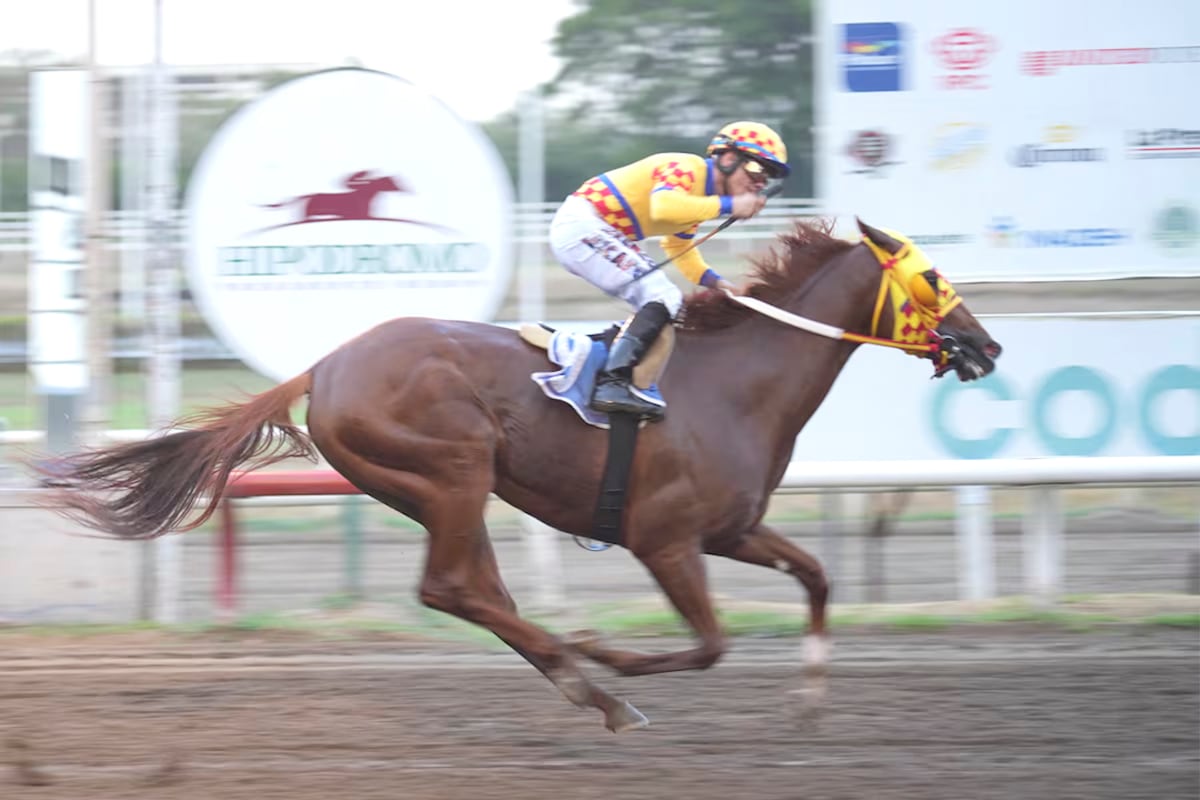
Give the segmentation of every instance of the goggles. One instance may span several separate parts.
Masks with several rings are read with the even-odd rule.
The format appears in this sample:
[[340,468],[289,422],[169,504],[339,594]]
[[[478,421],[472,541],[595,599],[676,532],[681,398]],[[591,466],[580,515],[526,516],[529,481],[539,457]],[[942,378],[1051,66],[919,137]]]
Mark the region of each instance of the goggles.
[[768,162],[763,162],[753,158],[744,156],[742,160],[742,168],[753,178],[760,179],[778,179],[783,177],[783,171],[778,165]]

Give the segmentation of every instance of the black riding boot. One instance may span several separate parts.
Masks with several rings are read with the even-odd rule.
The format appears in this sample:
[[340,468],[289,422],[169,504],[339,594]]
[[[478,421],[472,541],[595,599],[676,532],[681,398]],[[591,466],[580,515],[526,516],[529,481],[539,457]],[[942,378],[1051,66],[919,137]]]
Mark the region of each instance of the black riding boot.
[[606,413],[629,413],[643,418],[660,419],[665,413],[664,407],[649,401],[638,395],[631,385],[633,369],[656,339],[664,326],[670,322],[671,315],[665,305],[655,300],[639,309],[629,324],[613,343],[609,351],[605,367],[598,373],[596,386],[589,406],[594,410]]

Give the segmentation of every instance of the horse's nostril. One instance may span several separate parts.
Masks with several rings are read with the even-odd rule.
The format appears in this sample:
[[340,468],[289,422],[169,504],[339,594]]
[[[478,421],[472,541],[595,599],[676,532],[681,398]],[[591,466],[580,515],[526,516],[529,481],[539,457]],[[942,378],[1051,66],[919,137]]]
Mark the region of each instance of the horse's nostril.
[[984,346],[984,353],[990,358],[995,359],[1001,354],[1002,350],[1001,346],[997,343],[993,341]]

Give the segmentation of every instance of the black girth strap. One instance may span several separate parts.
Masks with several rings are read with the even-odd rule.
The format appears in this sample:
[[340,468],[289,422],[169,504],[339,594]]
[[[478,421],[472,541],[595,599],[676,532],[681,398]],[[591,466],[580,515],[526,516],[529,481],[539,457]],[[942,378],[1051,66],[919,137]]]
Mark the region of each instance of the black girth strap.
[[634,414],[615,413],[610,415],[609,447],[594,516],[591,538],[611,544],[623,544],[621,522],[625,503],[628,480],[635,449],[639,425],[639,418]]

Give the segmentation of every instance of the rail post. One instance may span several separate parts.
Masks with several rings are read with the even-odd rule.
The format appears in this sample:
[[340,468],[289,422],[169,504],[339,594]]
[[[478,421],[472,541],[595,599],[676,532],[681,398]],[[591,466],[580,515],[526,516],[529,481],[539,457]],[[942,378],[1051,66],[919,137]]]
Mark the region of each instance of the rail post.
[[994,598],[995,592],[994,550],[989,487],[978,485],[956,487],[955,493],[957,510],[955,525],[958,551],[959,579],[958,592],[960,599],[975,601]]
[[233,502],[230,498],[224,497],[219,504],[220,527],[219,532],[218,551],[214,560],[217,567],[216,615],[220,621],[229,622],[236,616],[237,605],[236,586],[236,515]]
[[1057,487],[1049,485],[1028,486],[1028,502],[1023,531],[1025,571],[1028,591],[1036,603],[1048,607],[1054,604],[1061,590],[1063,544],[1063,520],[1060,495]]
[[365,594],[363,586],[362,571],[363,551],[362,510],[359,496],[350,495],[343,499],[341,511],[344,533],[344,563],[343,594],[356,601],[362,600]]

